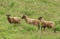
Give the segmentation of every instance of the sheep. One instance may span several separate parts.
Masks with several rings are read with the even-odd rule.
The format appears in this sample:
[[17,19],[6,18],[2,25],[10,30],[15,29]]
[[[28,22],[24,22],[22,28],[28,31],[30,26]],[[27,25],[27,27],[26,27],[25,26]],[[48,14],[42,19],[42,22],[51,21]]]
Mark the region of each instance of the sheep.
[[38,30],[39,28],[40,30],[39,21],[38,19],[32,19],[28,17],[25,15],[24,16],[23,14],[22,19],[25,19],[26,23],[38,26]]
[[6,14],[8,22],[11,24],[14,23],[20,23],[21,21],[22,20],[18,17],[11,17],[11,15],[10,14]]
[[38,20],[40,20],[42,27],[41,25],[41,30],[43,27],[45,31],[45,28],[51,28],[55,31],[53,32],[56,32],[55,23],[52,21],[47,21],[42,18],[44,17],[39,17]]

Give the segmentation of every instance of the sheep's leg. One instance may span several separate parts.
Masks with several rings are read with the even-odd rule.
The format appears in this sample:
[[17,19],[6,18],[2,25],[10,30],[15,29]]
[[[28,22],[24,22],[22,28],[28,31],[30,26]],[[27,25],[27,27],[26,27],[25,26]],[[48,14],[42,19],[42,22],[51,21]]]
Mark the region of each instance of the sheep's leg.
[[56,29],[54,29],[54,34],[56,31]]
[[41,26],[41,31],[43,27],[45,31],[46,26],[45,28],[45,26]]
[[51,27],[54,32],[55,34],[57,29],[55,26],[54,26]]
[[43,26],[43,27],[45,31],[45,26]]
[[38,22],[38,31],[40,28],[40,26]]
[[56,28],[56,27],[51,27],[54,32],[55,34],[57,29]]
[[54,28],[54,34],[56,32],[56,28]]
[[41,26],[41,31],[43,27],[44,26]]
[[41,31],[43,27],[44,26],[41,26]]

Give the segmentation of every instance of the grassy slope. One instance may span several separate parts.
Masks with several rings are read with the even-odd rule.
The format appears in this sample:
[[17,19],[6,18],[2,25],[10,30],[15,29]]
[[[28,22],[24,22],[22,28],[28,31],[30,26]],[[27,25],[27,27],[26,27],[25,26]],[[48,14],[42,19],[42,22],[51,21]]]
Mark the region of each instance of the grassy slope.
[[[24,22],[23,20],[21,24],[9,24],[7,20],[5,15],[7,14],[5,13],[9,13],[13,16],[16,16],[21,17],[23,13],[24,14],[25,14],[31,18],[39,18],[37,17],[42,16],[47,20],[51,20],[55,22],[56,24],[57,29],[60,30],[60,1],[58,0],[54,1],[56,0],[0,0],[0,39],[2,38],[5,39],[60,39],[60,37],[59,32],[55,34],[54,33],[50,31],[46,31],[42,32],[41,31],[37,31],[37,28],[32,25],[30,25],[26,23],[25,24],[25,20]],[[23,24],[24,24],[24,25],[23,26]]]

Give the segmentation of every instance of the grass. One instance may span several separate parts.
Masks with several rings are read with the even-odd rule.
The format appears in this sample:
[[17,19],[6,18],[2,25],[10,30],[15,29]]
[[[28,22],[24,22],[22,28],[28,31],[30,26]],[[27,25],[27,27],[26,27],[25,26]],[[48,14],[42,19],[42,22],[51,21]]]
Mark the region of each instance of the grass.
[[[0,39],[60,39],[60,1],[58,0],[0,0]],[[10,16],[16,16],[21,18],[23,14],[26,14],[28,17],[36,19],[41,16],[45,17],[44,18],[44,19],[53,21],[56,23],[55,27],[56,25],[57,33],[53,33],[53,30],[48,29],[50,30],[46,29],[45,31],[38,30],[37,27],[26,23],[23,19],[21,23],[22,24],[9,24],[8,20],[7,22],[6,14],[9,13],[12,15]]]

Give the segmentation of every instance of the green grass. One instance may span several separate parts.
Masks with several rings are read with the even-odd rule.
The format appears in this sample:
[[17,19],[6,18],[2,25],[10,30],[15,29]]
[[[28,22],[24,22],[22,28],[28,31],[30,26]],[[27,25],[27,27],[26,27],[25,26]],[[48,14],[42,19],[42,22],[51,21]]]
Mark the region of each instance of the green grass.
[[[58,0],[0,0],[0,39],[60,39],[60,1]],[[23,14],[26,14],[28,17],[36,19],[41,16],[43,16],[45,20],[50,20],[55,22],[56,23],[55,27],[56,25],[57,33],[53,33],[53,30],[49,29],[50,30],[46,29],[45,31],[37,30],[39,29],[35,26],[28,24],[23,20],[22,20],[21,24],[9,24],[8,20],[7,22],[6,14],[9,13],[12,15],[10,16],[16,16],[21,18]]]

